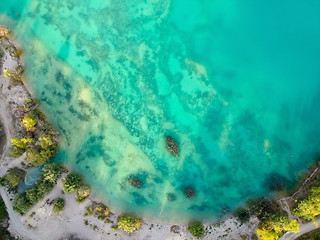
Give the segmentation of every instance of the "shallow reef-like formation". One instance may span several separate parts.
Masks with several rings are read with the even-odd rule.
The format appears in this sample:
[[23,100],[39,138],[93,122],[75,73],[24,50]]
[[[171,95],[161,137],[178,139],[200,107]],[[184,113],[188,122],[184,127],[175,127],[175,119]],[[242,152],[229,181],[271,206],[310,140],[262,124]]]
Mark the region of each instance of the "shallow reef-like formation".
[[188,198],[194,198],[195,196],[195,190],[193,188],[189,187],[185,189],[185,196]]
[[179,156],[179,152],[178,143],[175,141],[169,136],[167,136],[166,139],[166,143],[168,151],[172,153],[174,156],[178,158]]
[[134,186],[138,188],[142,187],[143,184],[142,183],[139,179],[134,177],[130,177],[128,180],[128,184],[129,183]]

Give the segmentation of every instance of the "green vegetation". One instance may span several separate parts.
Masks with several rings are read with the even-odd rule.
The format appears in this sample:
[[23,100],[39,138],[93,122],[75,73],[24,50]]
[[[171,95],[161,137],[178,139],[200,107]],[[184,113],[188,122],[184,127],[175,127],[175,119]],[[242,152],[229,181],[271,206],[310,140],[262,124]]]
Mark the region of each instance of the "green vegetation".
[[75,194],[76,201],[81,203],[85,201],[85,199],[89,196],[91,191],[89,186],[84,184],[80,186],[76,189]]
[[7,210],[5,204],[3,200],[0,195],[0,239],[7,240],[15,240],[15,238],[11,236],[7,229],[8,225],[8,222],[9,218]]
[[91,206],[87,206],[86,209],[87,211],[84,215],[84,217],[88,216],[92,216],[94,212],[94,208]]
[[32,206],[28,199],[27,200],[26,194],[20,194],[16,195],[13,201],[13,203],[12,205],[14,210],[20,213],[21,214],[23,214],[29,211]]
[[141,228],[142,222],[142,220],[128,215],[123,215],[118,218],[118,229],[121,229],[128,233],[132,233],[136,230]]
[[297,238],[296,240],[320,240],[320,229],[316,229]]
[[67,178],[63,179],[62,184],[65,192],[69,194],[70,193],[75,191],[83,182],[83,178],[80,174],[74,173],[70,173],[65,177]]
[[60,177],[62,173],[62,167],[54,163],[55,164],[49,164],[43,168],[38,180],[37,181],[34,186],[26,190],[27,191],[23,194],[19,194],[15,196],[13,206],[14,206],[14,210],[21,213],[22,214],[26,213],[31,207],[34,204],[40,201],[46,195],[51,192],[56,182]]
[[13,85],[17,85],[19,83],[23,81],[23,71],[24,71],[23,67],[19,65],[15,70],[6,70],[8,69],[3,70],[4,77],[6,77],[10,79],[10,83]]
[[37,147],[39,148],[31,148],[27,150],[27,160],[32,164],[35,166],[41,166],[50,161],[51,158],[55,155],[56,151],[56,149],[49,149],[51,148],[45,149],[41,148]]
[[279,213],[277,214],[273,214],[269,216],[266,216],[262,222],[260,224],[258,229],[257,230],[257,235],[263,240],[275,240],[279,238],[286,232],[290,231],[295,233],[299,232],[299,223],[295,220],[291,220],[286,216],[282,215]]
[[42,113],[37,107],[38,101],[31,99],[24,99],[24,103],[23,105],[25,112],[24,118],[21,123],[24,127],[26,131],[22,133],[23,137],[19,139],[19,138],[11,138],[12,145],[11,152],[7,155],[10,157],[17,157],[21,155],[27,150],[27,160],[35,166],[40,166],[50,161],[51,158],[56,154],[57,150],[57,141],[56,134],[53,129],[51,125],[46,121],[45,117]]
[[13,168],[8,170],[8,174],[6,175],[6,179],[10,186],[14,188],[15,187],[17,187],[20,182],[24,177],[25,176],[25,172],[23,170],[16,167]]
[[51,164],[49,164],[43,168],[42,173],[42,177],[43,175],[44,180],[52,183],[56,183],[59,178],[61,177],[62,171],[63,170],[61,166],[55,163]]
[[250,219],[250,214],[248,210],[243,208],[239,208],[235,213],[235,215],[239,220],[242,224],[247,223]]
[[203,238],[205,234],[205,231],[203,225],[199,222],[195,222],[193,223],[188,226],[188,230],[194,237],[199,238]]
[[53,211],[56,213],[60,212],[64,210],[65,203],[64,199],[59,198],[57,199],[53,202]]
[[12,147],[11,147],[10,151],[7,155],[7,156],[12,158],[16,158],[22,155],[25,151],[25,150],[14,146]]
[[27,150],[28,145],[34,142],[34,139],[33,139],[29,137],[24,137],[20,139],[20,140],[16,138],[13,138],[11,139],[12,145],[25,150],[26,148]]
[[95,217],[96,217],[100,220],[105,220],[108,216],[110,211],[109,210],[104,204],[100,203],[96,206],[95,210],[95,214],[94,212]]
[[293,212],[293,215],[297,216],[309,221],[313,220],[317,219],[316,218],[320,213],[320,187],[313,187],[309,192],[308,196],[304,199],[297,202],[297,205],[292,212]]
[[32,117],[25,116],[22,121],[23,124],[27,132],[33,132],[37,129],[36,128],[35,126],[37,122],[36,120],[31,118]]

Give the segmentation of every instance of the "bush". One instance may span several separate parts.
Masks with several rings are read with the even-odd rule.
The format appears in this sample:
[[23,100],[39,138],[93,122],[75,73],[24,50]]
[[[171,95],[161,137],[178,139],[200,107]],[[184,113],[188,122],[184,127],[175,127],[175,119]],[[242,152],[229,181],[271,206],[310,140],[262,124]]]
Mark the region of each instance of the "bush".
[[59,198],[57,199],[53,202],[53,211],[56,213],[60,212],[64,210],[65,203],[64,199]]
[[19,66],[14,70],[6,70],[8,69],[3,70],[4,77],[6,77],[10,79],[10,83],[13,85],[17,85],[18,83],[23,81],[23,76],[22,74],[24,70],[23,69],[21,66]]
[[28,199],[27,200],[26,194],[19,194],[15,196],[12,206],[13,206],[13,209],[21,214],[23,214],[29,211],[32,206]]
[[81,185],[76,191],[75,195],[76,201],[82,203],[80,202],[84,202],[86,198],[90,195],[91,190],[90,190],[89,186],[85,185]]
[[120,216],[118,219],[118,229],[122,229],[126,232],[131,234],[132,233],[137,229],[141,228],[142,221],[140,220],[142,219],[137,219],[131,216],[123,215],[125,216]]
[[8,170],[8,175],[7,173],[6,179],[11,187],[16,187],[24,177],[25,176],[25,172],[23,170],[16,167],[13,168]]
[[71,173],[67,175],[65,179],[63,179],[62,184],[65,192],[69,194],[69,193],[73,192],[82,184],[83,180],[82,176],[76,173]]
[[91,206],[87,206],[86,209],[87,211],[84,215],[84,217],[88,216],[92,216],[94,212],[94,208]]
[[195,222],[193,223],[188,226],[188,230],[194,237],[199,238],[203,238],[205,234],[204,228],[202,224],[199,222]]
[[105,220],[109,214],[110,211],[109,210],[104,204],[100,203],[100,205],[99,203],[95,210],[95,216],[100,220]]

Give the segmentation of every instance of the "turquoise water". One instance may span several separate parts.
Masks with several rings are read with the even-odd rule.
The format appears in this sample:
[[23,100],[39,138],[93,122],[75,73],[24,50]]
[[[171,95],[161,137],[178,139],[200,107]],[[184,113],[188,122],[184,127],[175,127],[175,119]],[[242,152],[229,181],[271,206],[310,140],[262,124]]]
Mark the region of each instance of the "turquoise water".
[[[301,172],[311,165],[320,149],[320,43],[320,1],[286,0],[281,1],[229,0],[204,0],[138,1],[126,0],[111,1],[105,0],[9,0],[0,4],[0,23],[10,26],[25,51],[26,72],[29,86],[41,102],[43,108],[61,133],[63,142],[57,160],[84,174],[87,182],[91,184],[96,195],[113,209],[120,212],[133,212],[151,219],[183,222],[193,219],[218,220],[234,210],[248,199],[270,195],[279,184],[291,186]],[[165,138],[168,134],[179,141],[180,159],[173,158],[166,150]],[[128,184],[127,179],[131,176],[138,177],[144,184],[138,189]],[[196,197],[188,200],[184,195],[185,187],[195,188]],[[175,194],[175,201],[166,200],[169,193]]]

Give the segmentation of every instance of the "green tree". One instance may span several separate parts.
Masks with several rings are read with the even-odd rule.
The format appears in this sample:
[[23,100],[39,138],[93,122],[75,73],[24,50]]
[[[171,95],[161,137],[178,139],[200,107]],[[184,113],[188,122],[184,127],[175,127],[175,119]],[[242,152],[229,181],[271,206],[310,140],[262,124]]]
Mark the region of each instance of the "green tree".
[[29,211],[32,206],[28,199],[27,200],[26,194],[19,194],[17,195],[16,195],[13,201],[13,209],[21,214],[23,214]]
[[26,197],[29,201],[29,202],[33,204],[33,203],[37,203],[41,198],[41,197],[38,191],[37,187],[34,186],[26,190]]
[[313,187],[310,191],[306,199],[299,201],[296,208],[293,211],[293,215],[300,217],[306,220],[315,220],[316,218],[320,213],[320,187]]
[[25,149],[22,149],[15,146],[11,147],[10,151],[7,155],[7,156],[12,158],[16,158],[22,155],[25,151]]
[[46,163],[49,162],[52,156],[52,153],[49,151],[43,149],[35,148],[31,148],[27,150],[27,160],[32,164],[35,166],[41,166]]
[[82,176],[76,173],[70,173],[65,177],[66,178],[62,180],[62,184],[65,192],[69,194],[70,193],[74,191],[82,184],[83,180]]
[[11,187],[16,187],[24,177],[25,176],[25,172],[23,170],[16,167],[13,168],[8,170],[8,174],[7,174],[6,178]]
[[36,120],[31,118],[27,116],[25,116],[22,121],[23,124],[26,130],[26,131],[31,132],[35,131],[36,129],[35,124],[36,126],[37,121]]
[[75,193],[75,197],[77,202],[84,202],[87,197],[89,196],[91,191],[89,186],[82,184],[84,185],[79,186],[76,190]]
[[264,219],[260,224],[257,230],[257,235],[263,240],[275,240],[279,238],[286,232],[290,231],[295,233],[299,232],[299,224],[296,220],[292,220],[288,219],[288,217],[278,213],[276,214],[271,214]]
[[64,210],[65,203],[64,199],[59,198],[57,199],[53,202],[53,211],[56,213],[60,212]]
[[62,171],[62,167],[59,165],[55,163],[51,164],[49,164],[44,167],[42,171],[42,175],[45,181],[51,182],[52,183],[56,183],[59,178],[61,177]]
[[118,218],[118,229],[123,229],[125,232],[132,233],[136,230],[140,228],[142,223],[141,219],[138,219],[134,217],[127,215],[123,215]]
[[194,237],[199,238],[203,238],[205,234],[205,231],[203,225],[199,222],[193,222],[195,223],[191,223],[188,227],[188,230]]

